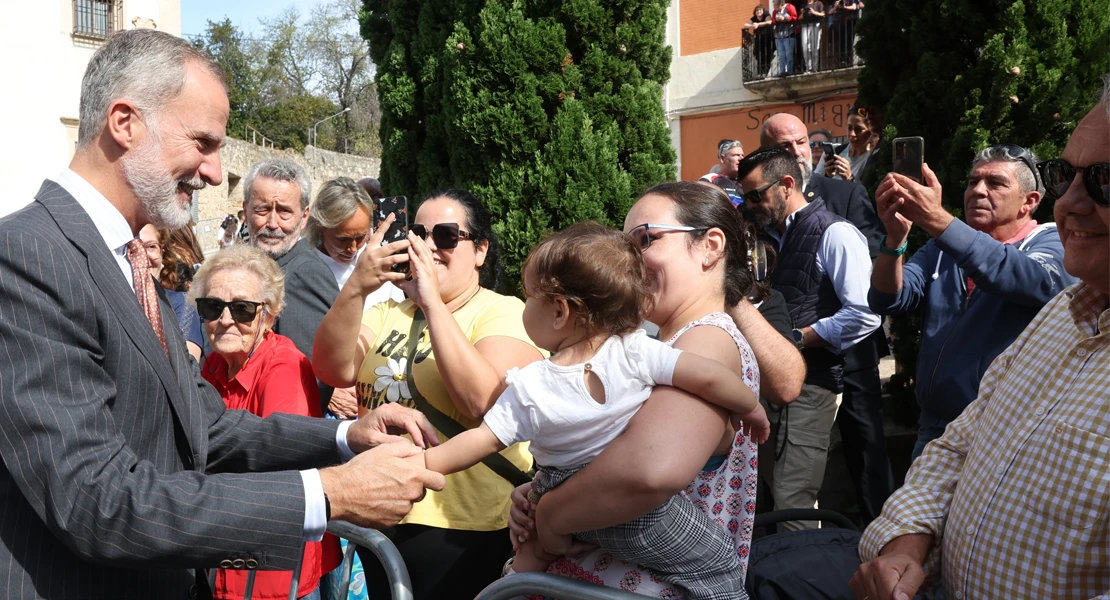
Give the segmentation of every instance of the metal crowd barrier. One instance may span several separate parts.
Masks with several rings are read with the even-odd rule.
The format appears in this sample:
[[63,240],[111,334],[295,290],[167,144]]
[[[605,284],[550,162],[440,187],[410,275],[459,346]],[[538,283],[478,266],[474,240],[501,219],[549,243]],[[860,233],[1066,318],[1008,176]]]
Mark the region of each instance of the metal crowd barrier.
[[[375,530],[356,526],[345,521],[330,521],[326,531],[349,541],[341,565],[341,583],[339,591],[339,598],[347,598],[351,579],[351,572],[357,546],[368,548],[383,564],[390,586],[392,600],[413,600],[412,584],[405,564],[396,546],[383,534]],[[302,546],[301,557],[293,571],[288,600],[296,600],[304,551]],[[244,590],[244,600],[251,600],[257,571],[250,570]],[[208,579],[210,589],[214,589],[216,569],[210,569]]]
[[[643,600],[646,596],[614,588],[609,588],[560,576],[542,573],[521,573],[499,579],[488,586],[474,600],[506,600],[523,595],[542,595],[563,600]],[[341,565],[341,584],[338,597],[343,599],[347,597],[351,580],[351,573],[356,547],[360,546],[369,549],[383,565],[389,582],[392,600],[413,600],[412,584],[404,561],[395,545],[383,534],[375,530],[356,526],[345,521],[331,521],[326,531],[349,541]],[[296,600],[303,554],[302,547],[302,557],[293,573],[288,600]],[[250,570],[244,592],[244,600],[251,600],[257,570]],[[216,570],[212,569],[209,574],[210,588],[214,582]]]
[[542,573],[518,573],[498,580],[488,585],[474,600],[507,600],[517,597],[537,594],[562,600],[643,600],[646,596],[614,588],[605,587],[561,576]]

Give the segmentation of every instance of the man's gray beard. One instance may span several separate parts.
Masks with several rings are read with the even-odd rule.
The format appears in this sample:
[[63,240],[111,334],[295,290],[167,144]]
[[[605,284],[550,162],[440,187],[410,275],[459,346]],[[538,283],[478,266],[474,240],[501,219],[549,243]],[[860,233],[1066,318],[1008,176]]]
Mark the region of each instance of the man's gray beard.
[[[273,259],[276,260],[288,253],[299,240],[299,233],[287,234],[279,228],[273,228],[265,227],[258,230],[252,237],[252,242],[254,246],[260,249]],[[276,248],[269,247],[258,243],[258,237],[264,235],[273,238],[277,238],[282,239],[282,243]]]
[[810,161],[799,161],[799,165],[802,175],[802,185],[801,189],[804,191],[808,186],[812,179],[813,175],[813,167]]
[[123,159],[123,173],[134,194],[141,200],[151,224],[158,228],[177,229],[187,226],[191,220],[190,206],[179,206],[176,195],[180,184],[195,190],[203,189],[206,185],[202,179],[175,180],[170,172],[162,162],[161,155],[161,143],[153,129],[149,129],[148,138],[128,156]]

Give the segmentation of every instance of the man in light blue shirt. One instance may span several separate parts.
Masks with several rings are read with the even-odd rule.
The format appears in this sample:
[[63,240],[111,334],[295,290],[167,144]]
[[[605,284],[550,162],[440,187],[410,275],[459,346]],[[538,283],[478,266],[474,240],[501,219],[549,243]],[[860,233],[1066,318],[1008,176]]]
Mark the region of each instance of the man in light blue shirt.
[[[779,147],[758,150],[741,161],[737,174],[744,192],[744,204],[778,249],[778,264],[771,276],[772,287],[785,295],[794,324],[793,337],[807,364],[807,375],[800,397],[785,409],[775,436],[776,462],[771,486],[776,509],[813,507],[822,483],[831,430],[836,414],[836,395],[842,391],[843,352],[877,329],[881,320],[867,308],[867,298],[871,265],[866,239],[852,223],[826,210],[822,198],[807,199],[803,192],[801,170],[793,154]],[[802,522],[785,524],[787,529],[803,528]]]

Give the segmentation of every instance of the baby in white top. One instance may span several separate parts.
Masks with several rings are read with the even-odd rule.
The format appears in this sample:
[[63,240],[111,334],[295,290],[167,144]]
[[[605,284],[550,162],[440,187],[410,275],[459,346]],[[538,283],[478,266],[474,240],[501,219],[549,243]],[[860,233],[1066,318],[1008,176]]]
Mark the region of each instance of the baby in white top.
[[[428,469],[447,474],[466,469],[512,444],[527,440],[538,467],[533,491],[542,495],[590,462],[623,431],[655,385],[672,385],[729,410],[758,443],[767,440],[770,425],[754,394],[735,373],[716,361],[672,348],[637,329],[647,313],[651,299],[640,249],[629,236],[595,223],[580,223],[545,239],[531,251],[523,267],[526,302],[523,318],[527,333],[537,345],[553,353],[549,359],[508,371],[508,386],[485,416],[482,424],[428,450],[421,456]],[[574,536],[601,545],[615,556],[658,571],[666,580],[684,589],[689,598],[742,598],[739,558],[725,532],[680,494],[633,523]],[[530,541],[519,547],[513,566],[515,572],[545,570],[549,562],[536,557]]]

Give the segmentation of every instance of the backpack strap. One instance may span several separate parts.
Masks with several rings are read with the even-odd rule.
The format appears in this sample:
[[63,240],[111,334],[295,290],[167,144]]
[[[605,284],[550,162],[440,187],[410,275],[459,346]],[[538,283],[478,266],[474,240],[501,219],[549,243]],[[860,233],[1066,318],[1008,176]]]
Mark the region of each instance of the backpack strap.
[[[415,361],[419,339],[428,325],[422,309],[417,308],[410,328],[406,351],[407,356],[406,375],[409,391],[416,407],[442,433],[452,438],[468,429],[429,403],[418,390],[413,374],[413,366]],[[481,462],[498,475],[508,481],[515,487],[529,482],[533,479],[498,452],[484,458]]]

